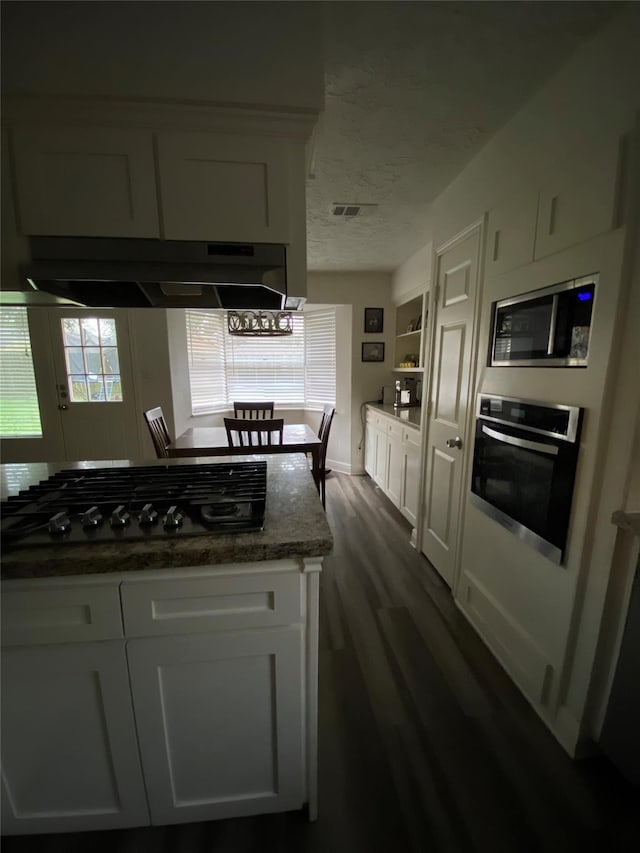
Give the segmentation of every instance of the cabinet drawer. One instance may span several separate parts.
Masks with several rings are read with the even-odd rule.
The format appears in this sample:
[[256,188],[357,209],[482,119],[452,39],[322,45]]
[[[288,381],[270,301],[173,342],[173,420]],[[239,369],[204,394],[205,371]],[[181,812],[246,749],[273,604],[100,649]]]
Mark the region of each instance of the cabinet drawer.
[[8,589],[3,585],[2,602],[2,641],[4,645],[32,645],[48,643],[82,642],[122,638],[123,630],[118,585],[114,583],[91,586],[55,587],[45,589]]
[[403,431],[402,424],[396,421],[390,421],[386,420],[385,425],[386,429],[390,436],[395,437],[401,439]]
[[240,628],[265,627],[295,623],[301,619],[301,603],[300,574],[291,573],[239,573],[220,574],[215,577],[122,582],[121,593],[125,633],[127,637],[199,632]]
[[402,431],[402,439],[403,443],[419,449],[421,445],[421,432],[417,429],[413,429],[405,426]]

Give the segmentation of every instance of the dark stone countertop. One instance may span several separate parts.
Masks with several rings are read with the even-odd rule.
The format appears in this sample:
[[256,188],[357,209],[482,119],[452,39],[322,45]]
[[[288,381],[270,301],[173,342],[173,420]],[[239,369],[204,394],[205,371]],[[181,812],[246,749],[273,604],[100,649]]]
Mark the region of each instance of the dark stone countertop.
[[367,406],[371,409],[383,414],[394,418],[404,423],[417,429],[421,428],[421,406],[400,407],[396,408],[391,405],[387,405],[376,403],[368,403]]
[[[267,495],[264,531],[250,533],[215,534],[164,540],[87,545],[70,544],[2,549],[2,578],[51,577],[212,565],[224,563],[264,561],[295,557],[315,557],[329,554],[333,545],[333,538],[304,454],[267,454],[243,457],[217,457],[216,463],[255,459],[267,459]],[[211,458],[200,458],[142,461],[118,460],[70,463],[19,463],[0,466],[0,483],[2,499],[62,469],[159,464],[213,464]]]

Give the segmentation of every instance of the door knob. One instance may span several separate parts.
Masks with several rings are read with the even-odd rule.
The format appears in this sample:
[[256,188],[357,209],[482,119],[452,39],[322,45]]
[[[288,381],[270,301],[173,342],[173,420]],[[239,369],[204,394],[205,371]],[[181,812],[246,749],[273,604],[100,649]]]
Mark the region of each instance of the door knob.
[[451,438],[446,440],[446,446],[450,448],[457,447],[458,449],[462,448],[462,439],[458,436],[454,437],[456,438]]
[[69,407],[65,404],[59,404],[58,407],[59,410],[67,410],[68,408]]

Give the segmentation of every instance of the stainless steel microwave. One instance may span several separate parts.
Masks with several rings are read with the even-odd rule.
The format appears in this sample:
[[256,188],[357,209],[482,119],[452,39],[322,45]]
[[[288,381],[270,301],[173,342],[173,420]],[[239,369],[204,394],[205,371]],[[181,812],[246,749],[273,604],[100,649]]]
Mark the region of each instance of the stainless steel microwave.
[[492,366],[520,366],[587,367],[593,310],[598,274],[574,279],[498,301],[493,303],[492,333],[488,364]]

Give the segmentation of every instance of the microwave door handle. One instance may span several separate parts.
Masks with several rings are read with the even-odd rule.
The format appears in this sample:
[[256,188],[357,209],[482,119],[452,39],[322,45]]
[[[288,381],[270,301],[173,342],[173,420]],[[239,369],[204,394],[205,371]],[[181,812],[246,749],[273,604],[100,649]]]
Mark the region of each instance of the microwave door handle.
[[555,340],[558,306],[558,295],[557,293],[552,296],[552,305],[551,312],[549,333],[547,351],[547,355],[553,355],[555,348]]
[[482,424],[482,432],[490,437],[508,444],[526,449],[540,452],[554,456],[558,455],[559,450],[557,446],[553,445],[549,445],[503,434],[492,429]]

